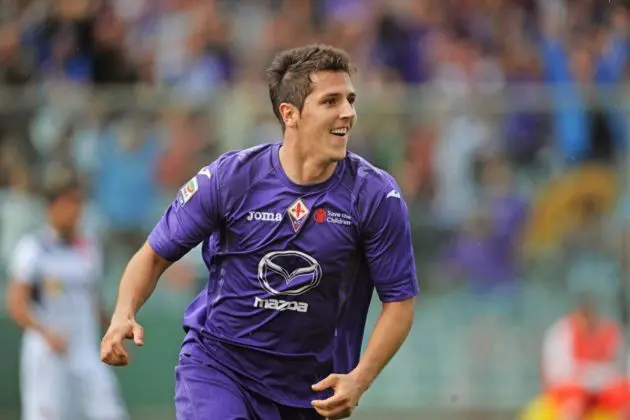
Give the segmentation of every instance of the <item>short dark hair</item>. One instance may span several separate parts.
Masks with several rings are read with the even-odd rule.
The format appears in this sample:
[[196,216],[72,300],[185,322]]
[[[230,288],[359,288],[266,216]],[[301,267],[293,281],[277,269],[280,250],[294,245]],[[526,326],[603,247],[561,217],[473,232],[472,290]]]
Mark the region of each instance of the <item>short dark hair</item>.
[[280,104],[284,102],[293,104],[301,112],[306,98],[312,92],[312,81],[310,77],[313,72],[324,71],[344,72],[350,74],[356,72],[346,51],[327,45],[315,44],[282,51],[276,55],[266,72],[268,82],[270,99],[272,104],[274,113],[281,124],[284,132],[284,122],[279,110]]
[[42,194],[47,203],[51,204],[66,193],[73,191],[82,189],[82,184],[80,176],[75,168],[70,165],[66,162],[59,161],[55,161],[47,164],[43,169],[41,175],[41,181],[40,186]]

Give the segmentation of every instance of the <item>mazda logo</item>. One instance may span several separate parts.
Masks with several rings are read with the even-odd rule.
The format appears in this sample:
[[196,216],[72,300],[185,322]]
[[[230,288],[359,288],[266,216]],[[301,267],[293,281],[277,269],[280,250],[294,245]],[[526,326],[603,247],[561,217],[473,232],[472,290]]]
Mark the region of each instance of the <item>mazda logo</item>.
[[266,254],[260,261],[258,267],[258,279],[263,289],[274,295],[289,295],[293,296],[300,295],[318,286],[321,280],[322,274],[321,266],[316,259],[302,252],[293,250],[291,251],[276,251]]

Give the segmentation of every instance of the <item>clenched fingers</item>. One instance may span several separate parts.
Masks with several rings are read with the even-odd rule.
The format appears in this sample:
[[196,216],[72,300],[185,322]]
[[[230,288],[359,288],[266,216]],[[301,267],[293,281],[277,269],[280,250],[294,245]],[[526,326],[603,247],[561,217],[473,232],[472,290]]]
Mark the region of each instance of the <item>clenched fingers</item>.
[[330,420],[343,419],[349,417],[354,409],[354,405],[350,399],[338,394],[324,400],[315,400],[311,402],[313,406],[319,414]]
[[103,362],[113,366],[122,366],[127,364],[129,359],[128,355],[122,344],[122,337],[119,338],[114,336],[106,335],[103,339],[101,345],[101,352],[100,357]]
[[327,420],[337,420],[349,418],[352,414],[354,408],[344,407],[334,409],[330,410],[324,410],[316,409],[317,413],[323,417]]
[[335,414],[331,414],[326,416],[326,420],[339,420],[348,418],[352,415],[353,409],[347,408]]
[[129,363],[129,356],[123,345],[124,339],[133,339],[136,345],[141,346],[144,344],[144,332],[142,327],[132,319],[124,320],[113,320],[101,343],[101,360],[106,363],[115,366],[123,366]]

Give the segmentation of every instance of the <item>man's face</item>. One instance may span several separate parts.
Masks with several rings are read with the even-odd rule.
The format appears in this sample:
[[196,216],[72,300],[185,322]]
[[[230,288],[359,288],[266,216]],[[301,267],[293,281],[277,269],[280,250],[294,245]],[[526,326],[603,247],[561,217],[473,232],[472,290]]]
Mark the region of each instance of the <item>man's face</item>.
[[78,189],[73,189],[73,190],[65,192],[52,203],[49,206],[50,216],[55,227],[63,233],[71,233],[76,227],[82,214],[83,202],[82,192]]
[[323,161],[332,162],[343,160],[346,154],[349,133],[356,120],[356,112],[354,106],[356,95],[349,75],[344,72],[321,71],[310,74],[313,85],[312,91],[306,98],[297,123],[298,138],[309,154],[319,156]]

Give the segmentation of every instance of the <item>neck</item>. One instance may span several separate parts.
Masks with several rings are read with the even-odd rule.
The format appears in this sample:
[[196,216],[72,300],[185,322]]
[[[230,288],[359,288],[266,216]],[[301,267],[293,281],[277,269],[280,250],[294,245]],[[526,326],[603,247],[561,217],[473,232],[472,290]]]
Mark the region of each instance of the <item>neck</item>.
[[71,243],[74,241],[76,234],[76,228],[63,227],[61,226],[53,220],[49,220],[49,225],[61,241],[65,243]]
[[279,158],[281,166],[289,179],[296,184],[301,185],[308,185],[322,183],[332,176],[336,168],[337,162],[323,161],[307,151],[300,147],[299,142],[292,140],[287,140],[286,137],[279,151]]
[[67,229],[65,230],[57,230],[58,235],[62,242],[70,244],[73,243],[76,237],[75,232],[74,230]]

